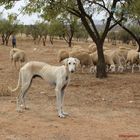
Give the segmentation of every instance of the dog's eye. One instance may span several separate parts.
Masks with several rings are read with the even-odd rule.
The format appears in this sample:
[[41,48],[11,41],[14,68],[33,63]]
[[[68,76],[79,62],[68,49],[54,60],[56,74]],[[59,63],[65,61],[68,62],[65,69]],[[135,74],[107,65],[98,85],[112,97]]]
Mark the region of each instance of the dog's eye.
[[72,63],[75,65],[77,63]]
[[71,63],[72,62],[69,62],[69,66]]

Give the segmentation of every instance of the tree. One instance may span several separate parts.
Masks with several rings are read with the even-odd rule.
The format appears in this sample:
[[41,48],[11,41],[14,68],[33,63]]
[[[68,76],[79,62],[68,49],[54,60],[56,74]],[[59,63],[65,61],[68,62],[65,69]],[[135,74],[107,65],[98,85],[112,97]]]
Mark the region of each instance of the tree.
[[78,19],[74,16],[72,14],[65,12],[67,13],[62,13],[59,19],[60,20],[62,24],[64,29],[62,30],[63,32],[63,37],[66,42],[67,42],[69,47],[71,47],[72,43],[72,40],[76,31],[78,22]]
[[112,45],[116,45],[116,32],[112,31],[113,32],[109,32],[107,36],[108,40],[108,42],[111,41]]
[[76,30],[74,36],[77,40],[78,42],[80,39],[83,40],[87,41],[87,40],[89,36],[85,28],[81,22],[80,20],[77,25]]
[[38,25],[40,29],[40,41],[42,39],[43,46],[47,45],[46,44],[46,41],[48,33],[48,24],[43,22],[42,23],[38,23],[40,24]]
[[117,36],[118,40],[121,40],[123,44],[124,43],[129,44],[132,39],[131,35],[129,33],[122,29],[122,31],[121,29],[118,33],[117,31]]
[[26,27],[26,32],[27,34],[25,35],[31,35],[33,39],[35,45],[37,42],[37,41],[39,34],[38,35],[39,30],[37,26],[38,25],[29,25],[27,29]]
[[38,35],[38,45],[42,39],[44,46],[46,43],[46,41],[48,33],[48,27],[47,23],[42,22],[38,22],[35,24],[38,31],[37,33]]
[[2,19],[1,18],[0,25],[0,32],[2,35],[2,44],[4,45],[8,45],[9,39],[12,34],[16,34],[18,31],[17,21],[16,20],[14,15],[12,14],[8,16],[8,20]]
[[48,36],[49,34],[51,44],[53,44],[54,35],[55,36],[57,36],[62,37],[64,32],[63,24],[57,19],[54,19],[50,21],[48,25]]
[[[140,9],[140,1],[138,0],[129,0],[125,1],[122,5],[119,5],[117,9],[115,11],[116,18],[112,19],[115,21],[113,22],[117,22],[117,18],[122,18],[124,19],[123,22],[118,22],[118,23],[120,26],[121,27],[133,37],[133,38],[137,43],[139,47],[138,51],[140,52],[140,34],[139,36],[140,32],[140,11],[139,13]],[[133,29],[135,28],[138,30]],[[119,9],[121,10],[118,10]]]
[[[77,0],[75,5],[71,6],[68,7],[68,11],[72,13],[76,16],[80,18],[87,31],[92,39],[95,43],[97,47],[98,59],[97,68],[97,72],[96,77],[103,78],[107,76],[106,73],[106,68],[103,51],[103,45],[106,37],[108,33],[113,27],[117,25],[116,23],[112,24],[111,25],[112,18],[113,20],[114,10],[112,9],[115,9],[117,5],[118,0],[113,0],[112,4],[111,1],[109,6],[108,4],[110,3],[105,3],[105,1],[103,0],[87,0],[83,1],[81,0]],[[105,22],[105,26],[101,34],[99,30],[98,30],[93,17],[95,10],[93,9],[96,9],[100,11],[103,9],[107,11],[108,13],[106,21],[103,22]],[[119,19],[118,22],[121,22],[122,20],[123,19]],[[77,3],[77,7],[76,5]]]

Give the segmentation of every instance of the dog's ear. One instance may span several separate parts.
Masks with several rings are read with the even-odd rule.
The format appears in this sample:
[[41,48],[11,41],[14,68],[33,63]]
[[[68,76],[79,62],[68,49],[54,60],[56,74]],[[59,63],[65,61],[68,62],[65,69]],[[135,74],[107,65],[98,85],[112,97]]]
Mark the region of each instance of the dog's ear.
[[63,60],[62,63],[62,64],[67,65],[68,63],[68,58],[67,58]]
[[76,58],[75,57],[76,65],[79,66],[80,62],[80,60]]

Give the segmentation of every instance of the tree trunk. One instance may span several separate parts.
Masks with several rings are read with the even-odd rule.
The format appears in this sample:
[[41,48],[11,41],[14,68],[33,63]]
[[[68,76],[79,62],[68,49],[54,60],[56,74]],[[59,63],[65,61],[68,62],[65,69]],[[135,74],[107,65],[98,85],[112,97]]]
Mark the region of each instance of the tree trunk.
[[39,45],[42,38],[42,36],[39,36],[38,43]]
[[106,78],[107,76],[106,70],[106,66],[103,52],[103,43],[99,43],[95,45],[97,45],[98,61],[97,66],[97,70],[96,77],[99,78]]
[[72,37],[70,37],[68,43],[68,44],[71,49],[72,43]]
[[8,46],[9,38],[11,36],[7,35],[5,39],[6,46]]
[[5,45],[5,36],[6,35],[2,34],[2,45]]
[[140,52],[140,37],[137,42],[138,44],[138,52]]
[[36,44],[36,38],[33,38],[34,44]]
[[50,36],[50,42],[53,46],[53,41],[54,37],[52,36]]
[[43,46],[46,46],[46,39],[44,37],[42,38]]

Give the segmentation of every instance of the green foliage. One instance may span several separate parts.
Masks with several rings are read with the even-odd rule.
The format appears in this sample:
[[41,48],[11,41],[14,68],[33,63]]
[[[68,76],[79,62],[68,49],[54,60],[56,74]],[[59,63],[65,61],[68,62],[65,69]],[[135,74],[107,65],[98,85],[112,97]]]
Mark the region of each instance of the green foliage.
[[47,36],[48,32],[48,25],[45,23],[38,23],[38,22],[34,25],[26,25],[25,28],[25,34],[28,35],[26,36],[31,35],[35,41],[38,37],[40,37],[40,38],[44,36],[44,37]]
[[57,20],[51,20],[51,21],[48,26],[48,34],[51,36],[63,36],[63,35],[65,31],[64,27],[61,21],[56,19]]
[[76,28],[75,32],[74,37],[78,39],[87,39],[89,35],[88,34],[88,33],[85,28],[80,21],[76,26],[75,28]]
[[128,6],[129,13],[134,16],[136,17],[140,17],[140,0],[131,0],[131,1]]
[[14,21],[10,19],[8,20],[3,19],[1,20],[0,21],[0,33],[2,34],[6,34],[17,33],[18,30],[17,25],[17,24],[13,22]]
[[117,38],[117,33],[113,31],[109,32],[107,36],[109,38],[107,39],[114,40]]
[[14,16],[9,16],[9,19],[8,20],[2,19],[0,21],[0,34],[4,37],[2,39],[3,45],[8,45],[8,43],[9,39],[12,34],[16,34],[18,31],[18,24],[17,26],[15,19],[14,21],[12,17]]
[[129,28],[135,35],[136,37],[140,38],[140,27],[137,25],[133,25],[132,27],[132,24]]
[[9,9],[10,9],[14,6],[15,2],[14,0],[13,1],[11,0],[0,0],[0,6],[4,6],[4,8],[8,10]]
[[130,34],[124,30],[121,30],[117,33],[116,34],[117,39],[122,41],[124,43],[129,43],[130,41],[131,39],[132,41],[132,38]]

